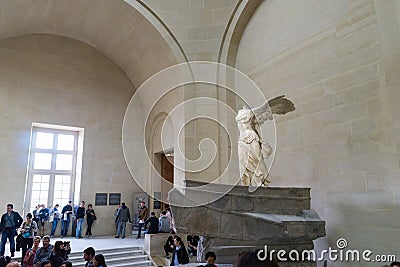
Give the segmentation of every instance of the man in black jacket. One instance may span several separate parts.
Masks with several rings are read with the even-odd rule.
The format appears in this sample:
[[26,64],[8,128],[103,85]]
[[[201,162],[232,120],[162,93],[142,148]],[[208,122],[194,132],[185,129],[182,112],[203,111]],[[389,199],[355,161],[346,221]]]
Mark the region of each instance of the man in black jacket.
[[10,247],[11,257],[14,257],[15,249],[15,243],[14,239],[17,233],[16,229],[18,229],[21,225],[23,221],[23,219],[18,212],[13,211],[13,204],[8,204],[7,207],[7,212],[1,216],[0,229],[2,234],[0,246],[0,256],[4,256],[5,249],[5,245],[7,241],[7,237],[8,238],[10,243]]
[[172,253],[174,248],[174,244],[175,232],[172,228],[170,231],[170,234],[167,240],[165,245],[164,246],[164,250],[167,258],[169,258],[169,254],[170,252]]
[[76,219],[77,223],[76,232],[76,238],[82,238],[82,229],[84,221],[85,211],[85,201],[81,201],[81,203],[76,212]]
[[[67,205],[63,207],[62,211],[61,226],[61,237],[67,236],[68,231],[69,227],[71,214],[73,213],[72,210],[73,210],[72,205],[72,201],[69,201]],[[72,233],[73,236],[76,233]]]
[[154,212],[151,212],[151,216],[145,221],[145,227],[144,225],[145,229],[148,223],[149,225],[148,231],[145,232],[145,234],[157,234],[159,229],[158,227],[159,225],[159,219],[156,217]]

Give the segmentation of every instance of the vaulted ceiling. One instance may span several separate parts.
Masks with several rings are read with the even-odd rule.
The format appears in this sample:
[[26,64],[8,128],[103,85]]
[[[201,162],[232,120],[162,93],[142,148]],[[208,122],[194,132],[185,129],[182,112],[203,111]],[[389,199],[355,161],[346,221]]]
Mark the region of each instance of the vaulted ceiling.
[[158,71],[178,62],[173,42],[169,42],[165,35],[149,13],[136,1],[108,0],[0,0],[0,40],[10,37],[25,34],[40,33],[60,35],[78,40],[94,47],[111,59],[123,70],[131,81],[135,88],[139,87],[142,82]]

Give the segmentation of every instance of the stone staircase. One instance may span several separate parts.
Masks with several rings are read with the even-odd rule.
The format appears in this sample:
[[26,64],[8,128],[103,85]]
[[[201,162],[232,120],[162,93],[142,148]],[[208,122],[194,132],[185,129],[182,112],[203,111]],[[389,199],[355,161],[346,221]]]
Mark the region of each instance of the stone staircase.
[[[105,258],[108,267],[123,267],[130,266],[135,267],[154,266],[152,262],[149,258],[145,253],[143,247],[134,247],[114,248],[110,249],[96,250],[96,254],[103,254]],[[69,259],[72,263],[74,267],[85,267],[85,263],[82,252],[74,252],[69,255]],[[14,260],[19,260],[18,258]]]
[[[145,253],[143,247],[126,247],[122,248],[117,248],[100,250],[96,250],[96,254],[103,254],[105,258],[108,267],[113,267],[134,266],[136,267],[153,266],[152,262],[149,258]],[[74,267],[85,267],[85,262],[83,259],[83,255],[80,251],[76,253],[70,253],[69,259],[73,264]]]

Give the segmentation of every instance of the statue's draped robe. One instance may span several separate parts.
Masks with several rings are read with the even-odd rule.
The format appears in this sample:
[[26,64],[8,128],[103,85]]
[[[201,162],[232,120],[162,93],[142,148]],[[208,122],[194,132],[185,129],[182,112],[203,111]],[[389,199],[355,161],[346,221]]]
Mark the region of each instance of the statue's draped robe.
[[238,145],[239,166],[241,181],[242,185],[260,186],[262,184],[267,185],[268,169],[263,157],[267,157],[272,153],[272,149],[268,143],[263,142],[261,137],[259,135],[259,127],[255,119],[254,113],[249,109],[243,109],[238,112],[236,119],[240,133]]

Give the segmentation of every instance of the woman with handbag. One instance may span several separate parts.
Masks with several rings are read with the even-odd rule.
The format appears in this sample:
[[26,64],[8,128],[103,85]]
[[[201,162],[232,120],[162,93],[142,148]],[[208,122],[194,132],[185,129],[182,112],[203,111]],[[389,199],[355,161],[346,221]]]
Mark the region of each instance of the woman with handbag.
[[33,247],[29,249],[28,250],[25,255],[26,256],[22,257],[23,261],[23,267],[33,267],[34,265],[33,263],[36,252],[38,250],[41,240],[40,236],[36,236],[33,240]]
[[91,238],[92,237],[92,233],[91,228],[93,224],[93,223],[97,218],[93,209],[92,204],[90,204],[89,203],[88,208],[86,211],[87,224],[87,228],[85,237],[87,238]]
[[22,259],[24,259],[26,253],[29,248],[32,248],[33,244],[34,233],[36,232],[38,228],[36,222],[32,220],[32,216],[33,217],[31,213],[26,214],[26,221],[22,224],[20,232],[23,238],[24,238],[22,244],[21,243],[22,253]]

